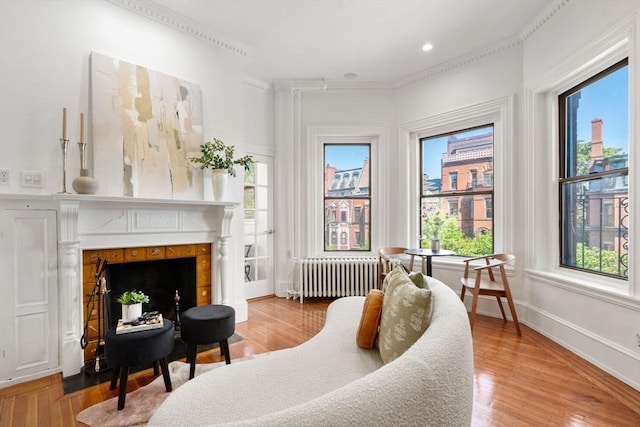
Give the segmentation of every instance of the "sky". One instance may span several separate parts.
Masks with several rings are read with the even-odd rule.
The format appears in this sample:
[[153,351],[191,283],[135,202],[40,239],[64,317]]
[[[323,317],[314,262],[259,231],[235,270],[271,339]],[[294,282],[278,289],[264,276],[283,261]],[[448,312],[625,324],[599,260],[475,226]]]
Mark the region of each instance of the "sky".
[[628,153],[628,130],[629,126],[628,101],[628,65],[582,89],[579,103],[577,136],[578,140],[591,141],[591,120],[600,117],[603,121],[603,147],[618,147],[623,148],[623,152]]
[[[447,135],[428,139],[424,146],[423,155],[423,169],[428,175],[430,179],[434,179],[441,178],[441,166],[442,154],[447,152],[447,141],[450,135]],[[493,126],[483,126],[483,127],[461,132],[454,133],[458,138],[462,138],[484,134],[491,132]]]
[[328,164],[336,167],[337,170],[344,170],[360,168],[363,166],[365,158],[369,156],[369,145],[343,144],[337,145],[325,145],[325,165]]

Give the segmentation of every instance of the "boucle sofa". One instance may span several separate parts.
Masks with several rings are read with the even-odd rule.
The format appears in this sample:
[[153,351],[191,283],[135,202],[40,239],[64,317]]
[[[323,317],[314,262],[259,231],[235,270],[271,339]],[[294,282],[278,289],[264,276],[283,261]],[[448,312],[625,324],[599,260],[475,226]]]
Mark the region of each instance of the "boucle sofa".
[[473,358],[471,334],[466,310],[458,296],[444,284],[432,278],[426,278],[432,291],[434,308],[430,326],[414,345],[398,358],[384,365],[377,349],[365,350],[356,345],[356,336],[365,297],[347,297],[336,300],[328,307],[325,326],[318,334],[302,345],[246,361],[233,363],[198,376],[173,392],[156,411],[148,425],[155,426],[239,425],[264,426],[468,426],[471,422],[473,395]]

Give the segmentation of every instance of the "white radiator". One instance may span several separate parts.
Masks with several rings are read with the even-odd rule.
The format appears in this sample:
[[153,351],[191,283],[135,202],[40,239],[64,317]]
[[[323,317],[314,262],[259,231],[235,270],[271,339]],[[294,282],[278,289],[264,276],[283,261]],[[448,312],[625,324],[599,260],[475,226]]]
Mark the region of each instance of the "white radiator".
[[358,258],[309,258],[300,260],[299,270],[300,302],[302,303],[304,297],[331,297],[354,296],[366,296],[370,290],[377,287],[378,273],[378,259],[373,257],[360,257]]

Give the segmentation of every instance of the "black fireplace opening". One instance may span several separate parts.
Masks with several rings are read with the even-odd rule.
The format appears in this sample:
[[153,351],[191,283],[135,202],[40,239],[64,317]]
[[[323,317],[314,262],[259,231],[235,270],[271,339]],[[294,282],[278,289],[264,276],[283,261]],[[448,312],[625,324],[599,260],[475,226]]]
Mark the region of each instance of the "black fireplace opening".
[[123,292],[134,290],[141,291],[148,295],[150,302],[143,304],[143,312],[158,311],[167,319],[175,320],[175,298],[177,290],[179,297],[179,311],[180,315],[189,308],[196,306],[196,257],[148,261],[108,264],[105,273],[109,294],[108,298],[110,309],[105,320],[110,326],[115,326],[122,315],[121,304],[116,301]]

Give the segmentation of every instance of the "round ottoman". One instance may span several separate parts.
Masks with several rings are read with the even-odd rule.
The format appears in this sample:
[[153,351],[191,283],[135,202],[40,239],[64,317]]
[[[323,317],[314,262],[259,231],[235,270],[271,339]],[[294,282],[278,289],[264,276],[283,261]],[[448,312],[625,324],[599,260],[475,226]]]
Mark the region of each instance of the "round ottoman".
[[167,360],[167,356],[173,351],[175,340],[173,321],[164,319],[163,328],[128,333],[117,335],[115,327],[108,330],[105,336],[105,353],[107,364],[113,368],[110,389],[115,389],[119,376],[120,382],[117,410],[123,410],[125,403],[129,367],[154,364],[154,374],[158,375],[158,362],[162,370],[166,391],[170,393],[172,389]]
[[225,357],[226,364],[230,364],[230,357],[228,343],[228,338],[234,334],[235,328],[235,311],[232,307],[224,305],[214,304],[189,308],[181,315],[181,338],[188,345],[187,350],[187,362],[190,363],[190,373],[189,380],[194,377],[197,352],[197,344],[205,344],[220,343],[221,354]]

